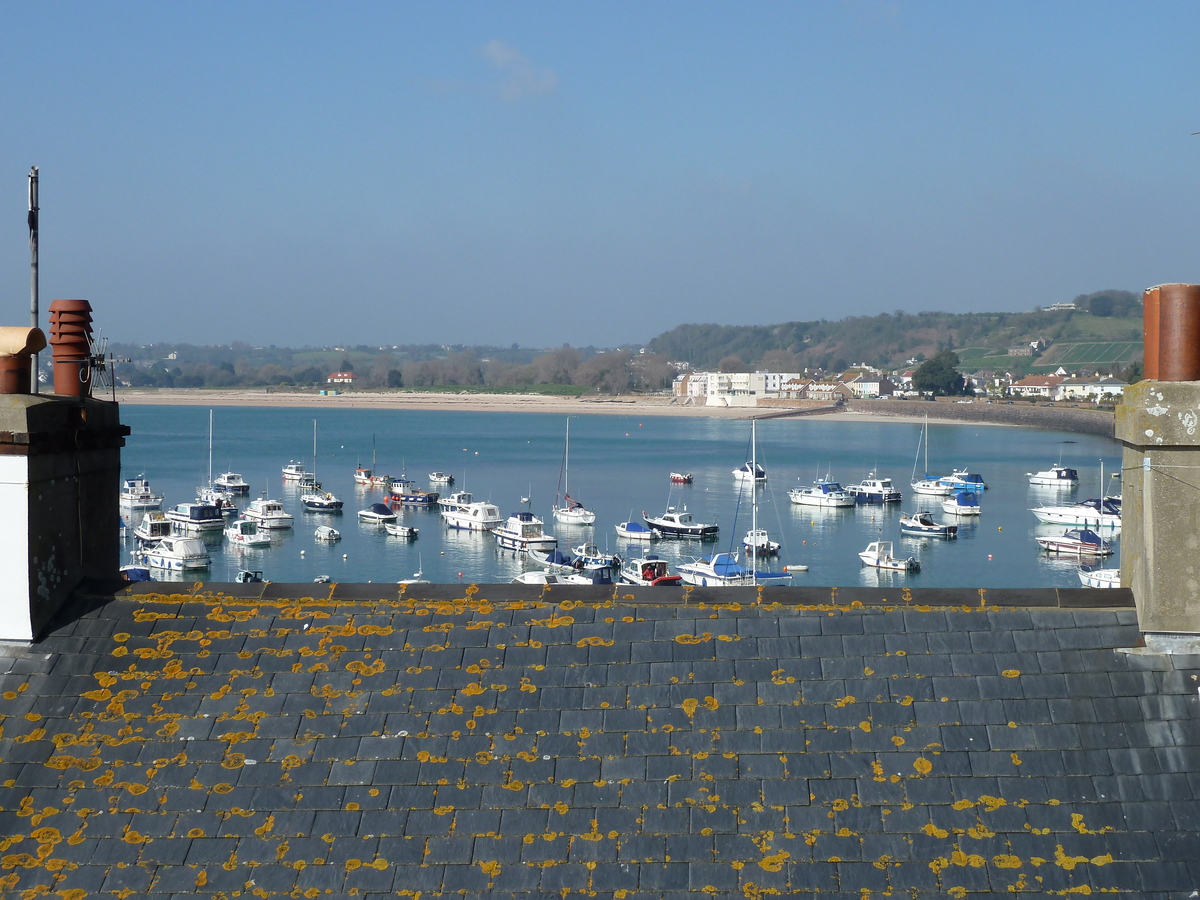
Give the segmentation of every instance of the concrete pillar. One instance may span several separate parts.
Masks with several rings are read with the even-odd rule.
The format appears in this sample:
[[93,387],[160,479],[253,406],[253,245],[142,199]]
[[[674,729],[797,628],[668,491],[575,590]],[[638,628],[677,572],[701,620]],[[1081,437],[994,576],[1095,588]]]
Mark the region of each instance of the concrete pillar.
[[1147,380],[1126,388],[1122,403],[1116,408],[1115,436],[1123,444],[1121,581],[1133,589],[1141,630],[1146,633],[1200,634],[1200,455],[1200,381],[1151,381]]
[[130,429],[120,424],[118,404],[99,400],[38,395],[0,394],[0,573],[0,640],[30,641],[36,638],[84,578],[116,578],[120,565],[119,528],[120,449]]

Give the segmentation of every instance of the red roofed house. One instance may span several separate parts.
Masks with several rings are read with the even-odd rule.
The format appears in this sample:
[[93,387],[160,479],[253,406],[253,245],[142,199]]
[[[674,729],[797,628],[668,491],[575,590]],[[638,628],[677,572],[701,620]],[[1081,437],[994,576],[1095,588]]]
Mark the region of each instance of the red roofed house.
[[327,378],[327,383],[332,384],[347,384],[352,385],[358,380],[358,376],[352,372],[336,372],[331,374]]

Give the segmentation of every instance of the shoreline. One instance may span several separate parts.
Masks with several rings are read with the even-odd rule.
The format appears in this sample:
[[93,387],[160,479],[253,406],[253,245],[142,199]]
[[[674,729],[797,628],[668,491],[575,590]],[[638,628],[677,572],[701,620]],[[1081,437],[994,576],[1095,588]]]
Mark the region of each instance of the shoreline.
[[[246,389],[223,391],[188,389],[127,389],[116,392],[120,404],[228,407],[287,407],[291,408],[509,412],[559,414],[689,417],[735,419],[768,418],[809,418],[906,423],[925,421],[922,415],[878,415],[866,410],[841,409],[805,415],[798,409],[793,416],[782,408],[686,406],[674,402],[672,398],[623,395],[612,397],[561,397],[537,394],[458,394],[413,392],[345,393],[326,395]],[[934,415],[929,421],[954,421]]]

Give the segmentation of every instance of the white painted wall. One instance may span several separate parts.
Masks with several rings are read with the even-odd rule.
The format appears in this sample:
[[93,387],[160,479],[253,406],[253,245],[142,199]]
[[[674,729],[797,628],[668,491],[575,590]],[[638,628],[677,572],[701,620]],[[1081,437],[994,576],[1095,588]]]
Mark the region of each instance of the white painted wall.
[[0,517],[0,571],[5,575],[0,581],[0,640],[33,640],[30,606],[31,594],[29,579],[29,476],[28,457],[21,455],[0,455],[0,509],[4,510],[4,515]]

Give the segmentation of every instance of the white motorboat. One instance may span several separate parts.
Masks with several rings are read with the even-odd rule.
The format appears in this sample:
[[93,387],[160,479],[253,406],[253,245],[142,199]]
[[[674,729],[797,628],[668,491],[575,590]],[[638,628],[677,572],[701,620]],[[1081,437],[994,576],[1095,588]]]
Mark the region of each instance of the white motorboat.
[[244,516],[257,522],[260,528],[269,530],[286,529],[293,527],[294,517],[286,511],[281,502],[264,496],[252,501],[244,512]]
[[358,515],[359,519],[369,523],[379,524],[394,523],[397,521],[397,515],[387,504],[381,503],[374,503],[369,507],[359,510]]
[[901,491],[894,486],[891,478],[882,478],[876,477],[875,473],[871,473],[858,484],[847,485],[845,489],[854,498],[857,503],[882,503],[897,502],[901,500]]
[[[569,492],[569,434],[570,416],[567,416],[563,458],[561,463],[559,482],[552,510],[555,520],[561,524],[576,525],[593,525],[596,519],[595,511],[586,507],[580,502],[570,497]],[[559,487],[562,492],[560,501]]]
[[1078,571],[1078,576],[1082,585],[1088,587],[1104,589],[1119,588],[1121,585],[1120,568],[1098,568],[1083,566]]
[[916,572],[920,570],[920,562],[914,557],[900,559],[893,556],[893,543],[889,541],[878,541],[869,543],[865,550],[858,554],[863,563],[870,567],[891,570]]
[[412,526],[399,524],[392,522],[385,522],[384,527],[387,533],[390,535],[407,539],[415,539],[418,535],[418,528]]
[[1079,526],[1115,530],[1121,528],[1121,505],[1119,499],[1111,497],[1101,498],[1092,498],[1073,504],[1061,506],[1044,506],[1030,510],[1042,524],[1069,526]]
[[768,533],[765,529],[753,529],[747,532],[743,540],[743,546],[746,552],[759,556],[771,556],[778,555],[781,547],[780,543],[770,540]]
[[841,508],[854,506],[856,502],[854,495],[843,489],[840,483],[823,478],[818,478],[811,486],[791,489],[788,493],[792,504],[822,507]]
[[430,473],[428,477],[431,484],[444,485],[453,485],[455,479],[453,475],[439,471],[435,471]]
[[204,532],[219,531],[224,528],[225,520],[221,510],[216,505],[197,501],[178,504],[166,512],[166,516],[174,525],[176,532]]
[[988,487],[982,476],[976,473],[972,473],[965,469],[953,469],[951,475],[939,477],[939,481],[950,487],[952,491],[962,491],[967,490],[979,493],[985,491]]
[[901,516],[899,522],[901,533],[910,535],[928,537],[956,538],[959,526],[955,524],[947,524],[937,522],[930,511],[919,511],[914,513]]
[[1113,551],[1110,543],[1102,538],[1095,532],[1086,528],[1065,530],[1061,535],[1041,536],[1035,537],[1036,542],[1048,552],[1069,555],[1103,557],[1111,555]]
[[257,522],[251,519],[239,518],[225,528],[225,536],[231,546],[245,549],[267,547],[272,543],[269,535],[260,529]]
[[506,521],[491,532],[501,548],[525,553],[531,549],[545,550],[557,547],[557,538],[544,532],[544,522],[529,511],[522,511],[511,514]]
[[213,486],[219,490],[231,495],[238,496],[244,496],[249,494],[249,485],[243,478],[242,474],[231,472],[227,472],[220,474],[213,479]]
[[979,501],[979,495],[973,491],[959,491],[942,501],[942,510],[948,514],[958,516],[978,516],[981,512],[981,507]]
[[177,536],[165,536],[143,551],[143,558],[148,565],[153,568],[177,571],[207,568],[211,562],[206,546],[200,538]]
[[642,557],[632,558],[623,564],[620,570],[621,581],[628,584],[647,586],[679,586],[682,582],[682,576],[670,573],[668,563],[656,555],[648,554]]
[[1054,465],[1050,469],[1032,473],[1026,473],[1030,484],[1035,486],[1069,489],[1077,487],[1079,483],[1078,470],[1060,465]]
[[321,525],[316,528],[314,532],[314,536],[316,540],[326,542],[335,542],[341,539],[341,533],[336,529],[327,525]]
[[474,501],[472,493],[465,491],[460,491],[438,500],[439,512],[446,525],[451,528],[472,531],[490,531],[504,523],[505,519],[496,505],[485,501]]
[[132,478],[123,480],[119,496],[119,506],[132,512],[144,510],[161,509],[164,495],[151,490],[148,479],[141,475]]
[[174,532],[172,523],[161,510],[152,510],[145,513],[142,519],[134,528],[134,535],[140,542],[151,543],[156,542],[161,538],[171,536]]
[[719,525],[696,522],[685,506],[682,511],[678,511],[673,507],[669,507],[661,516],[649,517],[643,510],[643,520],[652,528],[660,533],[664,537],[715,539],[719,533]]
[[518,584],[550,585],[559,584],[580,585],[578,584],[609,585],[615,583],[611,569],[604,570],[591,570],[576,572],[561,572],[542,570],[538,570],[522,573],[514,578],[511,583]]
[[755,483],[765,483],[767,479],[765,468],[759,464],[747,461],[737,468],[732,471],[733,476],[740,481],[752,481]]
[[633,520],[616,524],[615,528],[616,534],[624,540],[651,541],[661,537],[660,533],[654,528],[649,528],[639,522]]
[[283,467],[282,472],[283,478],[288,481],[299,481],[310,476],[306,470],[304,464],[293,460]]

